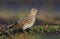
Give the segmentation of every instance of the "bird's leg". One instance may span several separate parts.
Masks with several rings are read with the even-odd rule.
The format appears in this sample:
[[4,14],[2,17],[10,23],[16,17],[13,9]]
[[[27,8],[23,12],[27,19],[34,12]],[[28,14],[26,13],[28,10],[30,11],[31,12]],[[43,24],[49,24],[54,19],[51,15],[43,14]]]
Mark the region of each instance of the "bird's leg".
[[30,32],[30,29],[28,28],[24,31],[29,32]]
[[21,32],[27,34],[26,30],[24,30]]
[[27,32],[31,32],[32,28],[32,27],[26,29]]

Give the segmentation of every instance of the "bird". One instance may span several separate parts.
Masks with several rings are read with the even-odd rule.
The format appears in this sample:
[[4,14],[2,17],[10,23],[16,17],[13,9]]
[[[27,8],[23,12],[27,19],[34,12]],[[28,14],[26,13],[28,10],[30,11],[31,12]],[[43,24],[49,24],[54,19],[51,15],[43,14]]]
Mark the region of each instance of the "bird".
[[[16,27],[17,31],[20,27],[23,31],[33,26],[35,22],[36,18],[36,13],[39,11],[37,9],[33,8],[29,11],[29,14],[24,17],[17,22],[12,25],[12,27],[13,25],[15,29]],[[11,26],[11,25],[10,24],[10,26]]]
[[24,33],[24,29],[25,30],[33,26],[35,22],[36,18],[36,13],[39,11],[37,9],[33,8],[29,11],[29,14],[18,21],[17,22],[7,26],[5,25],[1,25],[0,23],[0,31],[4,31],[2,32],[6,33],[13,38],[13,35],[12,37],[11,32],[14,31],[15,33],[14,29],[17,29],[17,32],[20,27]]

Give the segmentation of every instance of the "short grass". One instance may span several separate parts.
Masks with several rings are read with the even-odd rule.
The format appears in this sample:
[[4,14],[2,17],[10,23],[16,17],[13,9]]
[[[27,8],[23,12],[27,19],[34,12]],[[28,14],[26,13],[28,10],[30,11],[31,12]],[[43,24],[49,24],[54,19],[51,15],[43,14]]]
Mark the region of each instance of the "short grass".
[[[34,25],[31,31],[34,32],[45,33],[49,33],[56,32],[60,32],[60,26],[58,25],[42,25],[44,26],[40,25],[36,25],[35,27]],[[5,35],[1,33],[3,33],[4,32],[0,33],[0,39],[5,39]],[[2,34],[2,35],[1,36],[1,34]]]
[[45,26],[39,25],[35,25],[37,26],[34,26],[32,30],[38,32],[43,33],[47,33],[56,32],[60,32],[60,26],[58,25],[43,25]]

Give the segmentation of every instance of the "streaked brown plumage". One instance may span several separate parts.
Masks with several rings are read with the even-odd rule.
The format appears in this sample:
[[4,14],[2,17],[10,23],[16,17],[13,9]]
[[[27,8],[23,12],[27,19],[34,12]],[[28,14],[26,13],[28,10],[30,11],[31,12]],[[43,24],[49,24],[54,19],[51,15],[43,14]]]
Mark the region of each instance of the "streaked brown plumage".
[[[24,30],[28,28],[33,26],[34,23],[36,18],[36,14],[38,10],[34,8],[32,8],[29,13],[31,14],[29,14],[22,19],[18,21],[18,22],[7,26],[5,25],[0,25],[0,30],[1,30],[8,33],[11,37],[14,37],[10,35],[10,31],[9,27],[13,27],[18,30],[20,28],[22,28]],[[9,30],[8,31],[8,29],[9,29]]]
[[16,23],[12,25],[16,28],[16,29],[21,28],[24,30],[28,28],[33,26],[34,23],[36,18],[36,14],[38,10],[34,8],[32,8],[29,13],[29,14],[19,21]]

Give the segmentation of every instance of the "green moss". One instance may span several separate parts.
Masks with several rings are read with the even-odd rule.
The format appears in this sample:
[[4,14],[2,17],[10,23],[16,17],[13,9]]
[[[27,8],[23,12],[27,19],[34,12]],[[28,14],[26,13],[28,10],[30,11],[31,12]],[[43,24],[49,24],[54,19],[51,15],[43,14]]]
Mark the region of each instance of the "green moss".
[[45,32],[49,32],[47,33],[52,32],[59,31],[60,27],[60,26],[56,26],[50,25],[52,26],[44,25],[46,26],[37,25],[33,27],[33,31],[38,31],[42,33],[42,31]]

